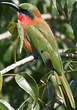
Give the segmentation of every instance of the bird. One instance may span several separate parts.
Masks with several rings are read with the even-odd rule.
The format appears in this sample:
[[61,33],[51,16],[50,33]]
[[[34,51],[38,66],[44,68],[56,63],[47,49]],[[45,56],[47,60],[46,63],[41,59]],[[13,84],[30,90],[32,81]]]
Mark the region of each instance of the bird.
[[17,14],[18,21],[20,22],[22,27],[24,31],[24,35],[23,46],[28,52],[33,53],[34,51],[38,52],[40,57],[41,57],[42,60],[45,65],[51,68],[52,67],[48,66],[48,61],[52,64],[55,72],[53,72],[53,73],[58,81],[58,82],[62,83],[60,84],[62,91],[62,92],[66,94],[68,98],[72,108],[75,108],[75,102],[73,94],[69,84],[65,75],[65,72],[63,66],[62,60],[60,55],[58,51],[58,45],[54,35],[48,24],[46,22],[41,16],[41,14],[37,7],[31,4],[27,3],[23,3],[19,5],[13,4],[15,3],[7,2],[0,2],[0,4],[4,4],[12,7],[15,8],[18,13]]

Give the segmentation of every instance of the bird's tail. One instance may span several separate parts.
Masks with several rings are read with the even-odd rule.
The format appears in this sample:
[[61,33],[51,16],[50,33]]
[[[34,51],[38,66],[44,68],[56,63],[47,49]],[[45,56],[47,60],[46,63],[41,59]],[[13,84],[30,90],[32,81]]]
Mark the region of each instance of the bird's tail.
[[75,109],[75,103],[73,95],[69,84],[64,74],[61,75],[63,76],[58,76],[58,74],[56,72],[55,74],[57,81],[61,83],[61,86],[63,86],[62,89],[63,92],[67,94],[64,95],[68,95],[67,96],[71,105],[71,107]]

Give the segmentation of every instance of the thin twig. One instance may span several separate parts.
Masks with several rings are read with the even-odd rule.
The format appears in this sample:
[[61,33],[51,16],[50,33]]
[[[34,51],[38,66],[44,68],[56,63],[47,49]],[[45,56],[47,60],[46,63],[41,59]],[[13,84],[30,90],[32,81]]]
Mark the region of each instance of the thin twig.
[[59,20],[63,21],[67,19],[62,15],[63,16],[54,16],[48,13],[46,14],[42,14],[42,18],[46,20],[49,19]]
[[65,53],[63,52],[59,54],[63,57],[75,59],[77,59],[77,54],[75,53],[76,54],[70,53]]
[[7,83],[8,82],[12,80],[13,78],[13,76],[10,76],[6,77],[4,81]]
[[19,66],[32,61],[34,60],[34,56],[32,55],[28,57],[16,62],[16,63],[13,64],[7,67],[0,71],[0,74],[3,74],[8,72],[13,69],[14,69]]
[[71,40],[67,39],[65,35],[57,31],[55,31],[54,34],[56,37],[60,39],[68,45],[68,47],[72,48],[76,48],[76,46]]

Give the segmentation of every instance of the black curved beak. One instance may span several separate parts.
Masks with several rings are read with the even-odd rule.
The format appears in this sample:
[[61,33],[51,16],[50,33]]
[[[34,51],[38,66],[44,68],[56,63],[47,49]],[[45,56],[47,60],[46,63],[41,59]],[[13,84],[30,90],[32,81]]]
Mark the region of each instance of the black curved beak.
[[28,16],[33,19],[34,17],[34,15],[32,13],[25,9],[23,9],[16,4],[15,3],[7,2],[0,2],[0,4],[2,4],[12,7],[18,11],[20,13],[22,13]]
[[5,2],[0,2],[0,4],[2,4],[12,7],[18,11],[19,13],[20,11],[19,5],[18,7],[15,3]]

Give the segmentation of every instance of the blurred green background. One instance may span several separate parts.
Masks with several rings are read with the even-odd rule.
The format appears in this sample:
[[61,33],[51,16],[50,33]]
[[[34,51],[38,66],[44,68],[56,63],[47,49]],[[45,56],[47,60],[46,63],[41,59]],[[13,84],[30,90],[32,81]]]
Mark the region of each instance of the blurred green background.
[[[14,2],[18,4],[23,3],[30,3],[38,7],[41,13],[41,14],[46,15],[46,21],[50,26],[53,32],[54,33],[59,46],[59,50],[62,50],[66,52],[67,53],[72,53],[76,54],[77,53],[76,51],[77,33],[77,4],[76,0],[1,0],[4,1]],[[39,92],[40,90],[39,97],[42,100],[40,101],[39,102],[40,106],[40,110],[55,110],[51,107],[53,107],[53,104],[56,100],[54,96],[54,91],[53,86],[51,82],[48,78],[49,73],[48,75],[49,70],[45,67],[40,58],[31,62],[29,62],[29,63],[19,67],[9,72],[9,74],[11,74],[15,73],[15,74],[19,73],[23,74],[22,72],[28,73],[30,75],[35,79],[39,87]],[[6,67],[17,61],[26,57],[30,55],[28,52],[27,54],[23,48],[21,55],[19,51],[19,45],[16,27],[12,29],[12,37],[7,38],[2,40],[0,40],[0,70],[1,70]],[[3,82],[3,86],[2,91],[0,95],[0,98],[5,100],[9,102],[13,108],[14,107],[16,110],[28,96],[29,95],[19,87],[16,82],[13,76],[11,80],[9,76],[5,76]],[[69,58],[62,57],[65,71],[67,71],[67,73],[66,75],[68,79],[71,86],[72,90],[74,94],[75,100],[77,103],[77,59]],[[8,29],[12,23],[17,22],[16,12],[14,9],[7,6],[2,5],[2,7],[0,4],[0,36],[3,32],[4,33],[9,30]],[[72,110],[69,104],[67,110]],[[47,14],[50,14],[51,18],[48,18]],[[46,83],[45,84],[41,83],[41,79],[42,80]],[[62,110],[62,108],[56,108],[56,110]],[[23,110],[29,110],[24,108]],[[63,110],[65,110],[64,107]],[[13,26],[15,25],[14,23]]]

